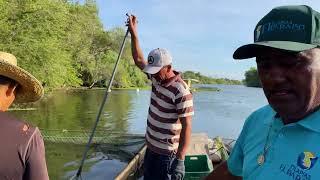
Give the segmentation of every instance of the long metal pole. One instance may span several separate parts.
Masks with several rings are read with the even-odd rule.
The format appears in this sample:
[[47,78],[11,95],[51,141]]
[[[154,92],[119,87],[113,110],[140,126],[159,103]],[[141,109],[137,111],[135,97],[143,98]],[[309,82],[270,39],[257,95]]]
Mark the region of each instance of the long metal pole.
[[91,143],[93,138],[98,124],[100,119],[101,114],[104,108],[105,103],[111,90],[112,83],[114,79],[117,68],[124,48],[125,44],[129,31],[129,29],[127,29],[125,36],[123,40],[119,54],[114,68],[112,74],[111,78],[109,81],[108,87],[105,93],[102,103],[100,107],[99,112],[96,118],[96,120],[89,139],[82,157],[81,163],[77,172],[75,179],[77,180],[81,175],[85,159],[90,148]]

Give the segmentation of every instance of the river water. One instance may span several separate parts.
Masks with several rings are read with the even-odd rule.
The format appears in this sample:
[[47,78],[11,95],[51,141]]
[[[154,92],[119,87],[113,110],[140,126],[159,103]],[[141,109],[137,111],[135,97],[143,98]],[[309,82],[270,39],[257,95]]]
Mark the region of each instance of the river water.
[[[243,124],[246,118],[250,113],[258,108],[267,104],[265,97],[261,88],[251,88],[239,85],[200,85],[207,87],[215,87],[221,89],[221,91],[204,91],[194,92],[194,103],[195,115],[193,119],[193,132],[202,132],[207,133],[209,137],[221,136],[227,138],[236,138],[240,132]],[[32,109],[25,111],[10,111],[18,117],[25,120],[42,129],[71,130],[91,130],[104,94],[106,90],[77,90],[75,91],[56,91],[47,96],[40,101],[27,107]],[[107,132],[117,132],[135,134],[144,134],[146,126],[146,120],[150,95],[150,90],[115,90],[111,92],[110,97],[104,109],[98,128]],[[47,163],[50,179],[66,179],[75,174],[82,156],[84,145],[77,145],[70,143],[61,143],[45,142]],[[89,153],[83,173],[83,179],[112,179],[126,164],[128,160],[121,155],[114,153],[107,154],[99,148],[92,148]]]

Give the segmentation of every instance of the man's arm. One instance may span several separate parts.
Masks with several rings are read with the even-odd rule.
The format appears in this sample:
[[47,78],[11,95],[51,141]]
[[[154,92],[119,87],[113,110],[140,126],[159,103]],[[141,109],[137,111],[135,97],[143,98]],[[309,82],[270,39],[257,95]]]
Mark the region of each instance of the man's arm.
[[24,177],[23,179],[30,180],[49,180],[46,163],[45,156],[45,150],[44,143],[42,137],[38,128],[35,131],[33,136],[29,144],[28,149],[28,153],[26,159],[27,159],[26,163],[26,167]]
[[144,59],[143,53],[140,47],[139,42],[137,30],[137,23],[136,16],[132,15],[130,15],[128,19],[128,21],[127,25],[129,29],[131,36],[131,42],[132,56],[137,67],[139,67],[142,71],[147,64],[147,63]]
[[237,176],[234,176],[229,172],[227,164],[227,161],[225,161],[220,165],[212,172],[206,177],[206,180],[221,180],[219,179],[228,180],[242,180],[242,178]]
[[178,159],[183,160],[184,160],[187,149],[190,143],[191,135],[192,123],[191,125],[192,120],[192,116],[189,116],[185,117],[181,117],[179,118],[181,122],[182,126],[181,132],[180,134],[179,145],[176,156],[177,156]]

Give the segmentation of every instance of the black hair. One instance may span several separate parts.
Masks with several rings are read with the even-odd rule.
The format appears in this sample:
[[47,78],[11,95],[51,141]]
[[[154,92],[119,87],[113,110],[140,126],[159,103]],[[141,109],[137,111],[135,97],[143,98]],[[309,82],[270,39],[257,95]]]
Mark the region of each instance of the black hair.
[[18,83],[14,80],[12,80],[12,79],[5,76],[0,75],[0,84],[4,85],[9,84],[16,84]]

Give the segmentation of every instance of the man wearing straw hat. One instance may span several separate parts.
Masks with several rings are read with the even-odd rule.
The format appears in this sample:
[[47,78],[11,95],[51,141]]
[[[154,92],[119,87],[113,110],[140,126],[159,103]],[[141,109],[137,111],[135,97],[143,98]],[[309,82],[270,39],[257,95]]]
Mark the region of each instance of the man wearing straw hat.
[[147,148],[144,160],[144,179],[149,180],[178,180],[183,179],[185,173],[184,160],[188,145],[189,145],[191,134],[191,122],[193,114],[193,99],[188,86],[181,78],[179,73],[173,70],[172,65],[172,58],[170,54],[166,49],[158,48],[151,51],[148,56],[148,61],[145,60],[138,41],[136,16],[130,15],[128,21],[128,25],[131,35],[132,54],[135,64],[144,72],[145,72],[152,81],[151,101],[149,107],[149,112],[147,120],[147,127],[146,138]]
[[6,113],[8,109],[13,102],[18,103],[34,102],[41,98],[43,94],[43,88],[37,79],[25,70],[17,66],[17,61],[14,55],[4,52],[0,52],[0,140],[1,144],[0,153],[0,179],[3,180],[45,180],[49,179],[48,176],[45,158],[45,150],[43,140],[39,130],[37,127],[33,127],[27,123],[20,121]]
[[264,92],[269,104],[252,113],[247,119],[228,160],[213,172],[207,179],[232,179],[259,180],[320,180],[320,164],[319,160],[320,154],[320,73],[320,13],[307,6],[282,6],[273,9],[259,21],[254,32],[254,43],[242,46],[235,51],[233,55],[234,59],[245,59],[255,57],[259,76]]

